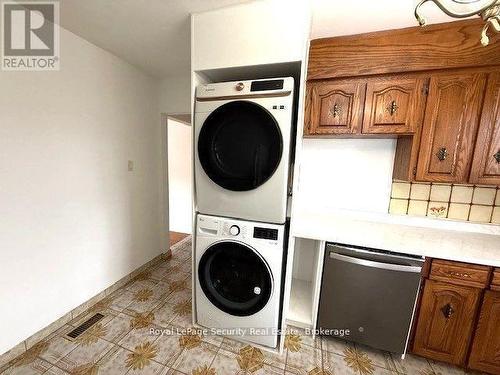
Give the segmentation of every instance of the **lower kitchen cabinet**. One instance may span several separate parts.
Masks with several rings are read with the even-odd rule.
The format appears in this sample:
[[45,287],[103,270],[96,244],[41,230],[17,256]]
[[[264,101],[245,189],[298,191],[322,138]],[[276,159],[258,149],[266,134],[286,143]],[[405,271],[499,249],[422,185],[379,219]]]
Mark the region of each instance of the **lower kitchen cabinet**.
[[500,292],[488,290],[485,294],[481,309],[477,327],[474,338],[468,366],[472,369],[488,372],[494,374],[500,374]]
[[480,301],[481,289],[430,280],[426,280],[421,302],[414,341],[413,353],[436,360],[463,366],[465,363],[475,321],[476,312]]

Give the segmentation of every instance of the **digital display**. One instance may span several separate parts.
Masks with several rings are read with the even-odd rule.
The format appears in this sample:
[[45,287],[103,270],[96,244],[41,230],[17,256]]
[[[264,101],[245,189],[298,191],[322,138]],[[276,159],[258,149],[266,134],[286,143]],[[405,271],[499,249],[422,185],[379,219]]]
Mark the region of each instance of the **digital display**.
[[284,84],[284,80],[280,79],[282,80],[272,80],[258,81],[254,81],[251,83],[251,87],[250,91],[257,91],[276,90],[283,89]]

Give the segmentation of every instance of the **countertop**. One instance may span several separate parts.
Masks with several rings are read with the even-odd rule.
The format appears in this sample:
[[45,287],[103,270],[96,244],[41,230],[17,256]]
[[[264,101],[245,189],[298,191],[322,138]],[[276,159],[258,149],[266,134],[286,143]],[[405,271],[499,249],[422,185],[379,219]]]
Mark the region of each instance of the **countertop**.
[[297,210],[292,214],[291,230],[292,236],[374,248],[415,255],[500,267],[500,226],[491,224],[479,224],[438,219],[385,214],[378,214],[345,210],[333,210],[328,213],[320,213],[303,210]]

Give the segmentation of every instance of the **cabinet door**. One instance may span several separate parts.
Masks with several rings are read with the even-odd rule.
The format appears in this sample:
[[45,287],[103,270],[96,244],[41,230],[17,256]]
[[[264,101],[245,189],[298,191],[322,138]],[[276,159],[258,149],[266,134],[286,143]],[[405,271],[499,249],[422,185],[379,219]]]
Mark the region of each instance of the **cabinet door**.
[[480,289],[449,284],[430,280],[426,280],[419,313],[414,343],[413,352],[425,357],[458,365],[464,365],[467,352],[471,338],[473,325],[481,291]]
[[425,94],[424,92],[427,79],[415,77],[401,77],[377,78],[369,80],[367,84],[363,126],[362,132],[368,134],[410,134],[415,132],[417,128],[421,123],[425,106]]
[[500,185],[500,72],[496,72],[491,74],[488,81],[482,114],[474,155],[470,179],[471,183]]
[[310,94],[310,117],[308,134],[312,135],[337,134],[355,134],[359,132],[362,117],[363,105],[366,84],[361,82],[346,83],[336,82],[313,82],[311,87]]
[[417,169],[417,180],[426,181],[459,182],[467,182],[468,180],[479,121],[479,117],[485,85],[486,74],[478,73],[457,73],[453,74],[438,75],[431,77],[427,102]]
[[477,328],[475,335],[469,360],[469,367],[476,370],[485,371],[494,374],[500,374],[500,292],[486,291],[481,310]]

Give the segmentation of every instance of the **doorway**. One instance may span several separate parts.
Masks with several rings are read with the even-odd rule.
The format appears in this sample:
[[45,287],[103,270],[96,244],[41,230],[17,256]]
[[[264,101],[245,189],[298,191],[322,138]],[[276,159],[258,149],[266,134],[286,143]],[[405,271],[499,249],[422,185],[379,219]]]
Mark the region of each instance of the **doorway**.
[[169,115],[167,118],[167,147],[168,169],[167,174],[168,188],[169,228],[170,246],[180,241],[192,233],[192,131],[189,115]]

